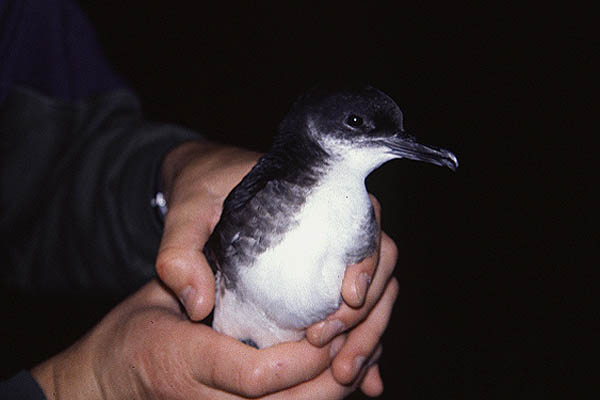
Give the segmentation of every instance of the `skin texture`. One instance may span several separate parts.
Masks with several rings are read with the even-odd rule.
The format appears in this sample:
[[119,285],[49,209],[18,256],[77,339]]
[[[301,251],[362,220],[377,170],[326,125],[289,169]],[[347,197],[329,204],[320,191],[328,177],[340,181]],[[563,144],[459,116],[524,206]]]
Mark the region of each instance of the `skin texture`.
[[154,280],[115,308],[86,336],[70,348],[35,368],[32,373],[50,399],[115,399],[132,398],[155,399],[200,399],[279,398],[302,399],[320,393],[326,398],[342,398],[354,390],[356,386],[344,386],[335,380],[329,365],[344,340],[345,335],[322,348],[314,347],[306,341],[287,343],[260,351],[245,345],[234,339],[216,332],[206,325],[191,322],[182,311],[177,300],[163,284]]
[[[380,395],[384,389],[377,363],[382,353],[380,342],[398,293],[398,283],[392,274],[397,258],[397,250],[392,240],[382,231],[375,255],[347,268],[342,288],[344,303],[336,313],[309,328],[305,340],[257,350],[195,321],[203,320],[212,311],[215,292],[214,276],[202,252],[202,248],[219,218],[224,198],[256,162],[260,154],[207,142],[188,142],[169,152],[163,163],[163,182],[169,207],[156,266],[162,282],[151,282],[115,308],[87,335],[68,349],[33,369],[32,373],[50,399],[142,398],[173,399],[211,398],[218,399],[257,398],[325,398],[332,399],[343,398],[358,388],[371,397]],[[380,221],[381,207],[373,197],[376,218]]]

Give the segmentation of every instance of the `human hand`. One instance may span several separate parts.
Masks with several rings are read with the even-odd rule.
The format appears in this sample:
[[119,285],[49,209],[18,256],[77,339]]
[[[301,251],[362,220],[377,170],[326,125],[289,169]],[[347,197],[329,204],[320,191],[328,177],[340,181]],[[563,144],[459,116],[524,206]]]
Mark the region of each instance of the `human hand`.
[[209,327],[189,320],[170,291],[158,281],[152,281],[116,307],[89,333],[68,349],[34,368],[32,374],[49,399],[93,400],[98,399],[146,398],[159,399],[234,399],[265,396],[264,399],[341,399],[353,391],[355,387],[341,385],[334,378],[328,366],[346,338],[341,336],[322,348],[315,347],[305,340],[277,345],[263,350],[257,350],[225,335],[220,334]]
[[157,273],[161,279],[180,299],[185,308],[190,319],[197,321],[204,319],[212,311],[215,295],[215,280],[214,275],[203,253],[203,248],[220,217],[224,199],[228,194],[250,170],[260,157],[259,153],[205,141],[184,143],[169,153],[163,163],[163,182],[169,210],[165,218],[164,230],[156,262]]
[[[164,175],[166,192],[170,207],[165,222],[165,229],[157,261],[157,271],[162,280],[180,297],[191,319],[199,321],[209,314],[213,306],[215,292],[214,277],[202,251],[203,246],[219,219],[225,197],[258,160],[259,154],[236,148],[207,143],[190,143],[180,146],[165,159]],[[380,232],[380,240],[375,253],[361,262],[347,268],[342,287],[343,303],[339,310],[324,321],[314,325],[307,330],[307,338],[314,345],[322,347],[342,332],[355,327],[349,334],[347,343],[333,363],[332,372],[337,381],[346,385],[362,381],[361,389],[367,394],[374,395],[381,393],[383,386],[376,362],[381,352],[380,339],[389,321],[392,307],[398,292],[398,284],[392,274],[397,258],[397,247],[385,233]],[[381,209],[378,201],[371,195],[377,221],[380,227]],[[338,320],[332,325],[327,323]]]
[[[345,385],[362,380],[361,388],[364,393],[371,396],[380,395],[383,390],[383,383],[376,363],[382,351],[380,340],[389,322],[393,305],[398,295],[398,282],[392,275],[398,256],[397,247],[389,236],[380,231],[380,239],[375,253],[359,263],[347,267],[342,286],[343,303],[338,310],[323,321],[315,324],[307,329],[307,339],[316,346],[323,346],[343,332],[349,331],[343,347],[332,363],[332,373],[338,382]],[[381,206],[375,197],[370,195],[379,227],[381,225]]]

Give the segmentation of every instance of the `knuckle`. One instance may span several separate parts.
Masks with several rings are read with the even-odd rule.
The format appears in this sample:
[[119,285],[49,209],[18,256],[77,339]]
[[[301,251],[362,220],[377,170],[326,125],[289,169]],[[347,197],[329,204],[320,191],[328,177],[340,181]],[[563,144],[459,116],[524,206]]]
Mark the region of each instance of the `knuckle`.
[[241,390],[244,396],[252,398],[260,397],[267,393],[267,389],[269,386],[269,382],[270,378],[263,365],[259,363],[252,364],[239,376],[239,382]]
[[209,232],[213,232],[216,226],[220,219],[222,208],[222,206],[217,207],[219,208],[215,207],[213,211],[208,213],[205,218],[206,218]]
[[335,363],[333,367],[336,378],[342,385],[347,385],[351,384],[354,376],[354,367],[352,361],[352,359],[348,358]]
[[179,249],[173,248],[164,248],[159,251],[157,256],[156,265],[156,269],[157,273],[163,281],[168,281],[172,274],[184,270],[186,267],[187,262],[185,256]]
[[391,292],[392,298],[394,302],[397,298],[399,294],[399,283],[396,277],[392,277],[389,283],[388,282],[388,287]]
[[398,248],[397,244],[387,235],[383,235],[382,240],[382,249],[385,249],[385,251],[390,260],[392,260],[394,264],[395,264],[398,258],[399,251]]

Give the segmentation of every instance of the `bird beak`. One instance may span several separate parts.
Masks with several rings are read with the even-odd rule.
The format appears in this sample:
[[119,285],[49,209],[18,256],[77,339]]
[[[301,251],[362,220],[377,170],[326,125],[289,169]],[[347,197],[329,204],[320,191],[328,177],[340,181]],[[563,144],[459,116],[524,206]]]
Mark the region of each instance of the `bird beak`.
[[422,161],[434,164],[440,166],[445,166],[455,171],[459,164],[455,155],[447,150],[417,143],[414,139],[404,135],[397,135],[384,139],[384,143],[389,149],[392,154],[400,158],[406,158],[418,161]]

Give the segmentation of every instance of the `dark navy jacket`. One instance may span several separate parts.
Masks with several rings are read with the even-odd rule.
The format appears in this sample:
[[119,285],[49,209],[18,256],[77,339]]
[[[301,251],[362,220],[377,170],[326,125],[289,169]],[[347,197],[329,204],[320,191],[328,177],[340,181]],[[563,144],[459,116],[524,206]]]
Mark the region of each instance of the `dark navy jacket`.
[[[0,238],[4,264],[0,270],[0,290],[23,293],[95,292],[122,295],[132,291],[154,276],[154,262],[162,227],[150,202],[155,192],[161,159],[170,148],[183,141],[198,138],[197,134],[175,126],[150,123],[144,120],[138,99],[111,67],[103,56],[90,24],[77,6],[69,0],[0,0]],[[0,398],[8,398],[7,388],[16,386],[0,385]],[[20,374],[17,381],[26,384],[35,382]]]

